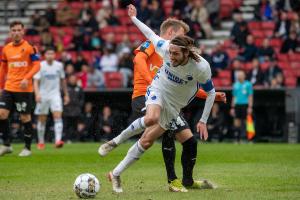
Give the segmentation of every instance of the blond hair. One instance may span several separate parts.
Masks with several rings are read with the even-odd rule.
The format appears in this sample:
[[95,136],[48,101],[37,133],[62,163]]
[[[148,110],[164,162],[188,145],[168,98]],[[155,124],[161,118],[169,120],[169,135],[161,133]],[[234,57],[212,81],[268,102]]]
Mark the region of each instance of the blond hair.
[[160,33],[163,34],[164,34],[171,26],[174,31],[178,31],[181,28],[183,28],[185,34],[189,32],[190,30],[189,26],[184,22],[184,21],[172,18],[169,18],[167,19],[161,24],[160,29]]

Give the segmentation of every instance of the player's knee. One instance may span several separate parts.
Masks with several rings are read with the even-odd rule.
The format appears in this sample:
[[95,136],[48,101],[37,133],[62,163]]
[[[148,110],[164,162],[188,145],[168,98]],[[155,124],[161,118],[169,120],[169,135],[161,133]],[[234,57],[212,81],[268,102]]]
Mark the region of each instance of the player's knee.
[[144,119],[145,124],[147,127],[157,124],[159,121],[159,117],[155,116],[148,116],[146,115]]
[[29,114],[21,114],[20,117],[21,122],[24,123],[31,121],[31,115]]
[[145,150],[150,148],[153,144],[153,141],[146,138],[141,138],[140,141],[141,146],[145,149]]

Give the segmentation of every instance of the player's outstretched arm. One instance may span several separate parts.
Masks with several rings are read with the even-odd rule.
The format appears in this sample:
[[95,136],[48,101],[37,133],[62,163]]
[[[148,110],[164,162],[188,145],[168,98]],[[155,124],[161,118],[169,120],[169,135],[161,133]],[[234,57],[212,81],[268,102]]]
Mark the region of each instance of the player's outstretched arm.
[[130,4],[128,7],[128,14],[132,21],[140,30],[145,36],[145,37],[151,41],[154,45],[155,46],[157,45],[158,41],[163,40],[164,40],[157,35],[147,26],[142,22],[136,18],[137,13],[136,9],[134,5]]

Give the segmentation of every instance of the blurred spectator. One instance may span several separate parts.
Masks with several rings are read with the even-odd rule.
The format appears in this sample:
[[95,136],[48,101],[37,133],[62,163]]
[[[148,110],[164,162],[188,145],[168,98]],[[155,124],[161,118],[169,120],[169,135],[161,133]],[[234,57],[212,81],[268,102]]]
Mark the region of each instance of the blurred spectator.
[[93,67],[88,67],[87,82],[87,88],[96,88],[94,89],[104,88],[104,76],[102,72],[97,69],[96,69]]
[[93,16],[93,11],[91,7],[89,2],[84,2],[83,4],[83,8],[80,10],[79,17],[80,20],[85,23],[89,21],[90,20],[90,16]]
[[73,66],[72,58],[71,54],[66,51],[63,51],[61,54],[61,56],[60,61],[63,62],[65,66],[69,64],[72,64]]
[[276,6],[277,10],[292,11],[290,10],[299,11],[300,7],[299,1],[297,0],[277,0],[276,2]]
[[69,104],[65,105],[63,114],[64,118],[65,140],[66,140],[71,143],[71,139],[74,138],[75,134],[77,130],[77,126],[79,118],[82,112],[82,108],[84,103],[84,94],[82,90],[82,88],[77,85],[77,80],[76,76],[73,74],[68,77],[68,93],[70,97],[70,101]]
[[26,35],[38,35],[39,33],[40,20],[41,16],[40,16],[38,11],[36,10],[32,16],[30,18],[30,23],[29,27],[27,27]]
[[245,45],[246,43],[246,39],[249,33],[247,25],[247,23],[243,20],[242,15],[241,13],[237,13],[235,16],[235,23],[231,31],[231,38],[235,44],[236,44],[241,47]]
[[70,47],[71,49],[76,51],[80,51],[84,49],[84,39],[85,41],[84,35],[80,30],[78,27],[76,27],[73,35],[72,42],[71,41]]
[[85,89],[87,87],[88,81],[88,76],[89,66],[87,64],[83,64],[82,66],[82,70],[78,73],[76,74],[78,79],[78,85],[82,87],[81,88]]
[[237,80],[237,75],[238,71],[242,70],[242,64],[240,60],[238,59],[234,59],[232,62],[232,69],[231,73],[232,83],[236,82]]
[[[176,17],[178,16],[182,16],[179,18],[183,17],[181,18],[185,18],[184,13],[185,15],[185,11],[184,11],[186,7],[188,4],[187,0],[174,0],[172,11],[172,16]],[[188,1],[191,2],[190,0]]]
[[75,70],[73,64],[69,63],[70,64],[65,65],[65,73],[67,78],[71,75],[75,73]]
[[75,72],[80,72],[82,70],[82,66],[84,65],[88,65],[88,63],[85,58],[84,58],[82,54],[78,53],[76,57],[76,60],[74,64]]
[[256,16],[254,16],[256,20],[261,20],[265,21],[268,20],[272,20],[273,16],[272,9],[270,2],[267,0],[260,0],[259,5],[258,3],[255,7],[254,14]]
[[207,49],[205,45],[201,44],[199,48],[200,48],[201,55],[211,66],[212,64],[212,58],[210,54],[208,54]]
[[217,71],[223,70],[227,68],[229,60],[229,57],[226,51],[223,50],[223,47],[221,43],[218,43],[215,47],[211,55],[212,62],[211,65],[212,68]]
[[105,39],[104,49],[106,47],[112,48],[112,51],[115,51],[116,45],[115,34],[111,32],[111,33],[106,34],[104,39]]
[[263,43],[262,47],[258,48],[257,54],[259,58],[260,62],[270,61],[269,60],[274,57],[274,52],[275,54],[273,47],[270,46],[270,40],[267,38],[266,37],[263,41]]
[[44,29],[40,35],[41,39],[41,51],[45,50],[48,47],[53,47],[54,43],[54,40],[52,35],[46,28],[45,31]]
[[120,54],[119,65],[119,71],[122,73],[123,77],[123,87],[126,87],[133,85],[129,83],[131,83],[133,74],[133,59],[131,51],[129,48],[123,48],[123,49]]
[[120,54],[123,50],[124,49],[129,49],[127,48],[131,49],[131,42],[130,42],[128,34],[123,34],[123,37],[121,42],[119,43],[118,44],[116,48],[116,52],[119,56]]
[[87,140],[92,138],[95,141],[99,141],[98,134],[96,134],[95,127],[95,116],[93,112],[93,104],[90,102],[86,102],[84,106],[84,112],[81,114],[77,128],[79,139],[79,140],[83,142]]
[[276,78],[278,74],[282,74],[282,71],[277,64],[277,61],[275,59],[271,59],[270,62],[270,64],[268,68],[265,72],[265,83],[267,86],[271,86],[272,84],[272,80]]
[[231,104],[231,108],[230,112],[231,116],[233,116],[234,119],[233,124],[233,131],[237,142],[240,142],[241,140],[246,138],[246,126],[245,124],[246,118],[248,114],[252,114],[253,102],[253,89],[252,85],[249,81],[245,80],[245,73],[242,69],[237,72],[237,80],[233,85],[232,95],[233,95]]
[[90,43],[92,50],[100,50],[101,48],[102,42],[99,36],[99,34],[96,30],[95,33],[94,31],[91,37],[91,41],[90,39],[91,45]]
[[295,32],[292,32],[288,35],[290,36],[286,39],[284,41],[281,48],[280,52],[283,53],[292,53],[296,52],[296,48],[298,47],[299,42],[297,38],[297,36]]
[[45,15],[44,16],[50,25],[51,26],[55,26],[56,24],[56,14],[55,9],[50,5],[52,4],[49,4],[45,12]]
[[210,141],[213,137],[217,136],[219,142],[222,142],[226,131],[224,125],[225,127],[225,119],[224,112],[221,112],[218,104],[216,103],[215,102],[212,108],[210,117],[208,119],[207,124],[207,128],[210,134],[209,140],[210,138]]
[[55,40],[56,47],[58,52],[62,52],[62,51],[71,49],[72,43],[72,35],[70,34],[66,34],[64,30],[62,29],[58,29],[57,32],[56,42]]
[[212,28],[209,22],[209,15],[207,10],[204,5],[203,0],[195,0],[194,2],[194,6],[192,11],[191,16],[192,21],[194,21],[198,22],[201,26],[205,33],[205,37],[207,38],[211,38],[212,36]]
[[275,89],[281,88],[284,87],[284,78],[282,73],[277,73],[273,79],[272,78],[270,88]]
[[100,63],[100,67],[103,72],[113,72],[118,71],[118,66],[117,68],[118,62],[118,58],[115,52],[114,51],[113,47],[110,45],[109,45],[104,48],[103,55],[101,58]]
[[148,7],[149,5],[148,0],[141,0],[139,6],[137,6],[137,17],[138,19],[146,24],[149,24],[149,19],[151,15],[151,13]]
[[159,32],[160,26],[163,21],[165,16],[161,4],[158,0],[152,0],[152,2],[149,7],[150,9],[150,16],[149,20],[150,24],[149,24],[152,29],[157,33]]
[[98,23],[93,15],[89,13],[87,13],[85,18],[87,19],[84,21],[82,21],[82,25],[84,28],[84,33],[90,35],[94,32],[98,31],[99,30]]
[[252,35],[248,35],[247,38],[246,43],[240,50],[239,56],[241,60],[248,62],[252,60],[252,59],[256,57],[257,53],[257,47],[255,45],[254,41],[254,37]]
[[216,27],[219,26],[219,20],[220,4],[220,0],[205,0],[205,7],[206,7],[209,14],[209,20],[212,26],[212,27]]
[[70,5],[66,4],[62,9],[58,9],[56,13],[56,19],[57,25],[62,26],[69,26],[73,24],[74,24],[75,18],[76,20],[76,16],[72,11]]
[[113,10],[111,5],[109,1],[108,0],[104,0],[102,3],[102,8],[99,9],[96,16],[96,19],[99,25],[99,28],[102,28],[108,26],[108,25],[113,26],[120,25],[120,23],[118,19],[113,15]]
[[259,61],[257,58],[254,58],[252,61],[252,68],[247,75],[247,80],[248,80],[253,84],[251,85],[258,86],[263,86],[264,84],[264,73],[261,69]]
[[284,11],[283,10],[280,14],[280,19],[278,19],[277,23],[276,21],[275,31],[274,35],[277,37],[288,37],[291,25],[291,21],[288,18],[288,16],[286,12]]
[[113,132],[114,120],[111,109],[109,106],[104,106],[102,112],[99,116],[99,122],[100,132],[102,136],[105,140],[111,140],[114,136]]

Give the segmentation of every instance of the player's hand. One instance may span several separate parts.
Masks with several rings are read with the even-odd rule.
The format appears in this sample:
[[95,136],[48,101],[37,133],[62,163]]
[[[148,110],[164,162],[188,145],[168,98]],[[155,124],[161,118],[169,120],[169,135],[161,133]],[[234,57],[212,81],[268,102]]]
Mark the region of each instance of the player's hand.
[[66,105],[70,103],[70,99],[69,95],[65,95],[64,98],[64,105]]
[[128,13],[129,17],[136,17],[137,13],[137,11],[134,5],[130,4],[129,6],[128,4]]
[[35,101],[38,103],[42,102],[41,101],[41,96],[39,95],[35,95]]
[[27,79],[23,79],[20,84],[20,88],[24,90],[27,89],[29,81]]
[[197,133],[198,131],[200,135],[200,139],[204,139],[206,141],[208,137],[208,133],[206,124],[200,121],[197,123]]
[[0,98],[2,96],[3,90],[4,89],[0,89]]
[[226,104],[227,102],[226,93],[224,92],[220,92],[220,97],[222,102]]

